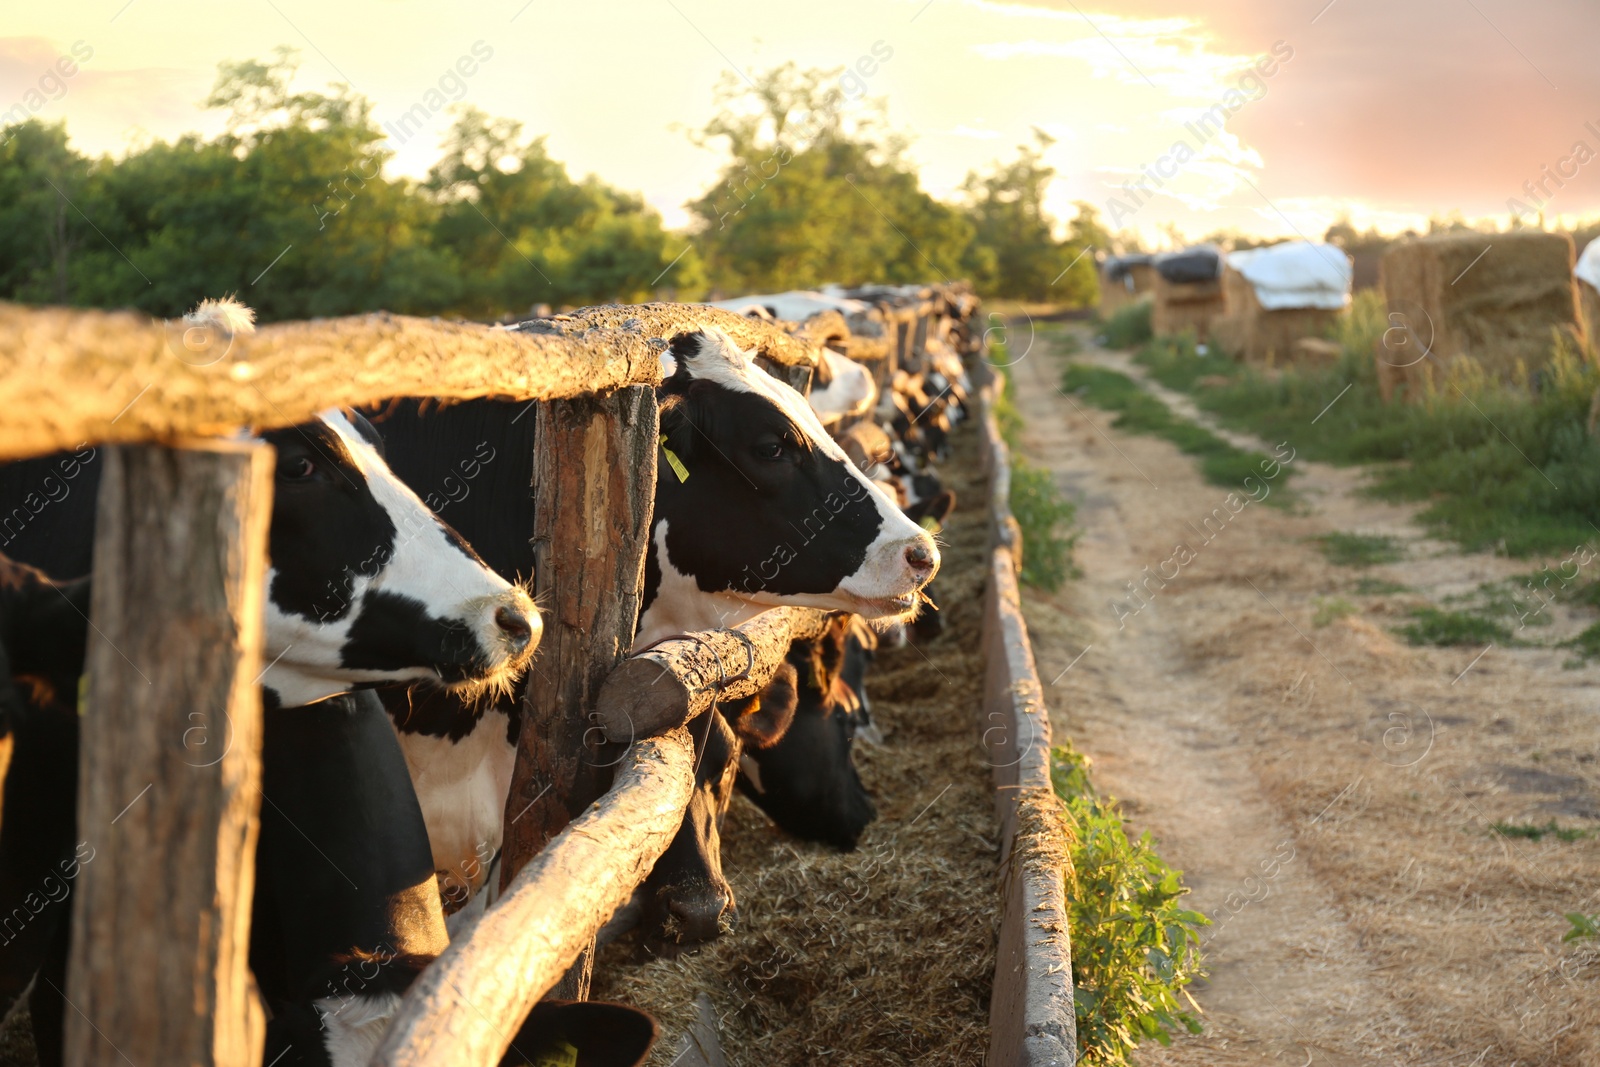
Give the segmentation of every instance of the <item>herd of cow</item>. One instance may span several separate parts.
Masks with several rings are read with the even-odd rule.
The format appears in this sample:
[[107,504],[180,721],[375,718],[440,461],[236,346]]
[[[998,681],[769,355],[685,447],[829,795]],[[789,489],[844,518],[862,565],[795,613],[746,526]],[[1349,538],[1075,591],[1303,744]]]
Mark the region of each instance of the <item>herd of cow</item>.
[[[526,590],[532,578],[534,424],[528,405],[488,399],[450,404],[404,399],[367,413],[335,409],[308,423],[259,435],[277,449],[264,626],[262,798],[249,962],[269,1013],[265,1063],[366,1064],[410,982],[446,947],[452,928],[493,901],[525,674],[541,637],[541,619]],[[922,611],[940,562],[934,534],[955,502],[934,473],[967,396],[962,356],[973,348],[968,297],[945,297],[916,353],[887,376],[827,348],[803,394],[714,327],[671,337],[658,390],[661,448],[635,651],[672,636],[738,625],[773,605],[803,605],[835,612],[821,637],[793,644],[785,664],[760,696],[715,706],[688,725],[696,746],[696,784],[678,834],[613,928],[635,922],[646,950],[666,953],[726,931],[735,906],[720,864],[718,829],[736,788],[794,836],[852,849],[876,811],[850,759],[854,739],[876,740],[863,680],[877,642],[928,636],[938,616]],[[72,882],[96,846],[76,825],[80,683],[87,639],[95,501],[104,458],[85,450],[0,466],[0,770],[6,771],[0,819],[0,1013],[27,1002],[41,1065],[62,1063]],[[637,1064],[655,1039],[655,1022],[623,1004],[543,1001],[512,1041],[505,1063],[536,1063],[553,1048],[578,1064]],[[746,298],[721,305],[750,316],[797,323],[824,309],[857,313],[902,291],[875,288]],[[208,301],[191,318],[220,328],[249,330],[247,309]],[[450,478],[471,488],[444,499],[435,490]]]

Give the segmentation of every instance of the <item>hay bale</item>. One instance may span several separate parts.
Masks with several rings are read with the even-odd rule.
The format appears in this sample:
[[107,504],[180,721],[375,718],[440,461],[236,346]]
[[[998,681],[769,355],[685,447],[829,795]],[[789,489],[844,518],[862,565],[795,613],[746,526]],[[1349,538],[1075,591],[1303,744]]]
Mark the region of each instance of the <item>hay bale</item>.
[[1324,366],[1333,364],[1342,357],[1343,349],[1339,343],[1320,337],[1301,337],[1290,346],[1290,360],[1296,366]]
[[1569,235],[1519,230],[1504,234],[1457,233],[1432,236],[1394,244],[1385,254],[1381,266],[1382,286],[1390,315],[1399,314],[1429,352],[1429,362],[1443,368],[1456,359],[1469,359],[1501,381],[1512,381],[1543,366],[1550,357],[1555,330],[1581,335],[1573,270],[1573,244]]
[[1135,302],[1150,292],[1153,287],[1156,273],[1151,263],[1152,256],[1142,254],[1132,254],[1124,256],[1109,257],[1102,266],[1100,291],[1101,295],[1099,310],[1102,317],[1108,318],[1118,310]]
[[1152,329],[1156,335],[1172,335],[1192,330],[1198,341],[1209,341],[1213,321],[1223,310],[1221,252],[1214,246],[1202,245],[1154,257],[1152,264],[1154,271]]
[[1581,319],[1585,326],[1585,335],[1590,346],[1600,348],[1600,237],[1589,242],[1577,260],[1574,270],[1579,296]]
[[1202,282],[1171,282],[1157,274],[1152,311],[1152,331],[1158,335],[1175,335],[1191,329],[1199,342],[1209,340],[1213,321],[1221,314],[1224,306],[1220,281]]
[[[1351,261],[1345,253],[1331,246],[1295,241],[1265,248],[1235,252],[1228,257],[1222,280],[1225,311],[1212,327],[1225,351],[1235,358],[1266,365],[1294,360],[1298,341],[1319,338],[1331,332],[1348,301],[1351,284]],[[1317,349],[1305,350],[1317,357]]]
[[1582,319],[1585,325],[1585,335],[1590,346],[1600,346],[1600,291],[1586,282],[1580,282],[1578,286]]
[[1418,403],[1431,390],[1433,381],[1433,368],[1429,359],[1410,360],[1404,349],[1392,350],[1381,335],[1374,343],[1374,363],[1380,396],[1385,404],[1399,401]]

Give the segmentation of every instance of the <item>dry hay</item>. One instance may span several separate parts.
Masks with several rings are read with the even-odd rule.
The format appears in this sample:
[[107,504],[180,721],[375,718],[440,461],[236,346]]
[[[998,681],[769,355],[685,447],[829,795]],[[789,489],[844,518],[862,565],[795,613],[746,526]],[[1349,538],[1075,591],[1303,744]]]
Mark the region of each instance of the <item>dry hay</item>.
[[1127,279],[1132,283],[1130,288],[1123,280],[1109,280],[1103,267],[1101,272],[1099,313],[1103,317],[1108,317],[1118,310],[1141,299],[1148,299],[1155,285],[1155,279],[1158,275],[1154,265],[1147,263],[1140,263],[1126,267]]
[[966,427],[954,437],[954,454],[944,473],[963,503],[944,530],[944,564],[933,591],[943,610],[945,633],[932,643],[880,652],[866,682],[875,720],[886,736],[885,747],[856,746],[856,764],[880,811],[853,854],[798,841],[776,830],[756,807],[737,796],[723,831],[724,872],[734,889],[739,915],[735,930],[718,941],[673,960],[634,963],[627,940],[608,946],[597,959],[592,997],[626,1000],[657,1015],[664,1033],[650,1063],[670,1064],[693,1017],[696,994],[708,994],[717,1017],[721,1043],[729,1063],[768,1067],[819,1061],[884,1065],[967,1065],[982,1062],[989,1042],[988,1012],[998,926],[993,792],[975,733],[983,676],[980,646],[986,532],[974,432]]
[[1474,361],[1493,377],[1512,382],[1543,366],[1549,360],[1555,330],[1581,333],[1573,271],[1574,253],[1570,235],[1537,231],[1518,231],[1504,234],[1459,233],[1439,235],[1397,243],[1386,252],[1382,262],[1382,286],[1391,315],[1399,313],[1438,367],[1462,357]]
[[1168,281],[1157,272],[1153,286],[1152,329],[1156,335],[1174,335],[1187,331],[1192,331],[1200,342],[1209,338],[1213,322],[1223,311],[1224,305],[1221,282],[1217,281],[1178,283]]
[[1268,310],[1262,306],[1252,283],[1233,267],[1225,265],[1222,283],[1224,310],[1212,323],[1213,334],[1220,349],[1233,358],[1267,366],[1295,362],[1306,352],[1297,346],[1298,341],[1327,337],[1343,312],[1335,309],[1313,308],[1287,308]]
[[[1600,863],[1600,721],[1585,702],[1528,682],[1529,672],[1556,669],[1555,662],[1521,663],[1497,647],[1455,685],[1451,684],[1481,649],[1412,649],[1390,636],[1416,596],[1369,601],[1364,613],[1321,628],[1311,623],[1318,594],[1347,587],[1349,576],[1306,553],[1290,589],[1274,583],[1274,602],[1316,645],[1285,640],[1281,619],[1245,599],[1220,625],[1189,634],[1184,643],[1188,667],[1232,690],[1229,714],[1267,793],[1295,827],[1298,850],[1334,895],[1384,993],[1405,1021],[1410,1049],[1402,1063],[1581,1065],[1600,1063],[1600,946],[1563,945],[1564,912],[1600,908],[1594,873]],[[1577,841],[1509,839],[1490,830],[1491,823],[1542,825],[1551,820],[1591,834]],[[1385,570],[1386,576],[1407,577],[1402,564]]]

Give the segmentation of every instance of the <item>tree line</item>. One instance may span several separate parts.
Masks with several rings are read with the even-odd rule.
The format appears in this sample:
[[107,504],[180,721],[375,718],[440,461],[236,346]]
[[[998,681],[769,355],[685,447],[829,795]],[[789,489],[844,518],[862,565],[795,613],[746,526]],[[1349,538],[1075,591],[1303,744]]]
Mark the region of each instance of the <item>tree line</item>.
[[1045,135],[987,171],[971,173],[954,203],[924,192],[902,139],[887,129],[880,105],[861,107],[839,90],[838,73],[785,65],[760,75],[753,86],[720,85],[717,115],[692,137],[724,155],[716,186],[691,204],[688,230],[672,232],[641,196],[590,177],[578,180],[518,123],[460,107],[426,179],[385,176],[392,152],[367,100],[343,85],[324,92],[290,90],[298,60],[283,48],[272,59],[223,63],[205,106],[227,111],[226,131],[212,140],[193,135],[133,148],[120,159],[87,157],[70,147],[65,125],[32,119],[0,129],[0,299],[35,304],[134,308],[170,318],[205,296],[236,292],[267,321],[378,310],[487,319],[526,316],[533,307],[705,297],[843,283],[908,282],[969,277],[985,295],[1086,305],[1098,298],[1093,249],[1109,243],[1089,204],[1063,230],[1042,203],[1054,170],[1042,163]]

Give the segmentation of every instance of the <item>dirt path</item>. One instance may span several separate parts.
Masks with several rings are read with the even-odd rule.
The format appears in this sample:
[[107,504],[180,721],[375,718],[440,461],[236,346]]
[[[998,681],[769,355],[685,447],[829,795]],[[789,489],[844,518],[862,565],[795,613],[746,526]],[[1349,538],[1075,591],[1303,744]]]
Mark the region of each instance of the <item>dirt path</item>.
[[[1409,509],[1359,498],[1360,473],[1293,460],[1299,504],[1288,510],[1248,502],[1202,480],[1194,463],[1167,443],[1110,429],[1111,416],[1057,390],[1064,362],[1044,339],[1012,371],[1024,419],[1023,458],[1050,469],[1079,507],[1081,577],[1056,597],[1030,591],[1025,604],[1057,728],[1092,757],[1098,787],[1122,798],[1134,828],[1151,831],[1168,861],[1185,870],[1197,906],[1215,921],[1206,938],[1212,978],[1196,995],[1208,1015],[1207,1034],[1140,1052],[1143,1064],[1572,1064],[1600,1062],[1600,966],[1595,951],[1560,945],[1565,910],[1595,910],[1600,842],[1508,839],[1489,830],[1492,821],[1599,826],[1600,669],[1562,670],[1562,650],[1533,649],[1411,649],[1389,634],[1405,606],[1530,570],[1530,564],[1461,553],[1424,535]],[[1308,538],[1335,530],[1394,534],[1407,545],[1405,562],[1359,571],[1331,566]],[[1404,584],[1414,592],[1375,597],[1353,593],[1362,574]],[[1317,620],[1318,606],[1334,594],[1353,601],[1355,615]],[[1075,357],[1139,375],[1123,355],[1089,349]],[[1149,384],[1181,414],[1198,416],[1186,398]],[[1239,444],[1271,453],[1271,445],[1233,435]]]

